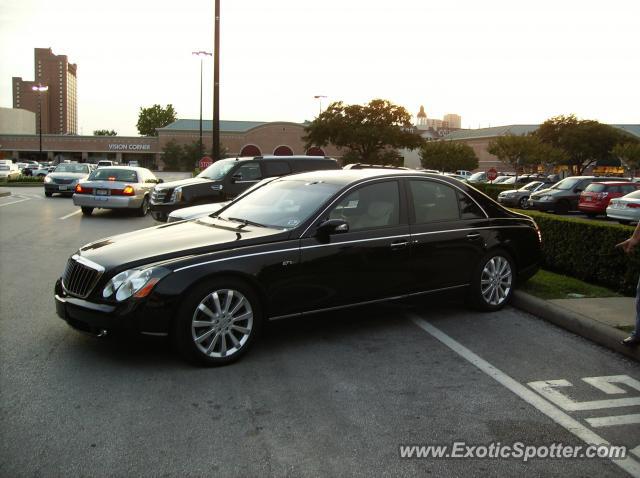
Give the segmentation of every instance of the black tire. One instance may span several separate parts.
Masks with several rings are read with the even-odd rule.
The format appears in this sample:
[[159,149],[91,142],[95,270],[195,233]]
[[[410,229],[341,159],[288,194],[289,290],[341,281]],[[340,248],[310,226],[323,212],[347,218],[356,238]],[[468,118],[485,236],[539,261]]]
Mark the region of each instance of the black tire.
[[48,192],[44,191],[46,192],[44,193],[46,197],[52,197],[52,194],[54,193]]
[[568,214],[570,207],[568,202],[563,200],[562,200],[558,202],[554,208],[555,213],[560,215],[564,215]]
[[619,223],[623,225],[629,225],[631,221],[627,220],[618,220]]
[[519,208],[524,209],[528,209],[528,197],[525,196],[520,199],[518,204]]
[[[512,296],[516,278],[516,271],[515,264],[510,254],[501,249],[495,249],[486,253],[480,260],[474,270],[469,291],[469,300],[472,306],[477,309],[483,311],[497,311],[504,307],[510,300]],[[492,260],[494,265],[499,268],[492,274]],[[503,270],[503,266],[509,268]]]
[[43,178],[47,175],[40,173],[42,174],[38,174],[37,177],[42,178]]
[[92,207],[81,207],[82,213],[83,215],[87,216],[91,216],[94,208]]
[[[208,366],[226,365],[235,361],[245,354],[259,335],[262,325],[262,313],[260,301],[252,287],[240,280],[233,278],[218,278],[195,286],[188,294],[181,306],[174,324],[172,338],[176,349],[190,362]],[[216,306],[213,296],[215,292],[218,298],[220,312],[216,314]],[[230,315],[224,315],[224,311],[238,307],[237,311]],[[202,303],[214,316],[208,315],[199,307]],[[233,292],[228,305],[229,291]],[[232,346],[230,351],[227,345],[227,339]],[[242,330],[232,330],[234,325]],[[199,341],[195,337],[205,337]],[[217,317],[223,312],[222,318]]]
[[146,216],[149,210],[149,200],[148,196],[145,196],[142,203],[140,208],[136,211],[136,215],[140,217],[142,217]]
[[597,214],[593,213],[585,213],[586,215],[589,219],[592,219],[596,218]]

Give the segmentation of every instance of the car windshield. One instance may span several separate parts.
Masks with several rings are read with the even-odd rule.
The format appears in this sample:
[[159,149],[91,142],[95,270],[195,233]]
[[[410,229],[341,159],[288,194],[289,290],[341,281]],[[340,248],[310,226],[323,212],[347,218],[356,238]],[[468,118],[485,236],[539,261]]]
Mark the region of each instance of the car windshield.
[[196,177],[201,178],[216,180],[221,180],[226,174],[237,162],[234,160],[221,160],[214,163],[199,174]]
[[585,190],[585,192],[602,192],[606,190],[607,186],[603,184],[591,183]]
[[58,165],[55,170],[55,172],[80,173],[88,173],[89,171],[87,165],[83,164],[64,163]]
[[580,178],[566,178],[551,187],[550,189],[567,190],[573,189],[578,183],[580,180]]
[[99,168],[93,171],[90,175],[88,179],[91,180],[106,180],[110,181],[133,182],[137,182],[137,176],[136,171],[125,169]]
[[270,183],[242,198],[224,210],[218,217],[222,220],[285,229],[292,229],[303,223],[327,201],[341,186],[318,181],[288,180],[279,180]]
[[540,185],[544,183],[538,181],[535,181],[528,183],[519,189],[521,190],[526,191],[533,191]]

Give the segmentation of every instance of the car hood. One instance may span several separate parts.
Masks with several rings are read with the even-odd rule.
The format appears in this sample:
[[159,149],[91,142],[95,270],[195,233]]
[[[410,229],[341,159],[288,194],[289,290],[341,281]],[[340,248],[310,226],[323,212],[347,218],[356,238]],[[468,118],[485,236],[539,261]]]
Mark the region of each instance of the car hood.
[[53,179],[59,178],[66,179],[72,178],[76,178],[80,179],[88,177],[89,173],[81,173],[61,172],[53,172],[48,174],[49,177]]
[[173,189],[177,187],[195,185],[195,184],[210,183],[214,180],[199,178],[187,178],[187,179],[165,182],[158,184],[155,188],[159,190],[166,189]]
[[263,243],[273,242],[287,238],[290,231],[252,226],[242,227],[241,223],[229,222],[207,217],[190,221],[171,223],[114,236],[90,243],[80,248],[80,255],[110,270],[123,270],[145,264],[167,261],[175,258],[208,253]]
[[530,195],[533,197],[539,197],[545,195],[554,195],[562,192],[565,190],[554,189],[548,188],[546,189],[540,190],[535,192]]
[[210,215],[218,211],[230,203],[230,201],[226,201],[217,203],[207,204],[183,208],[173,211],[168,215],[171,217],[177,218],[180,220],[189,219],[193,219],[201,217]]

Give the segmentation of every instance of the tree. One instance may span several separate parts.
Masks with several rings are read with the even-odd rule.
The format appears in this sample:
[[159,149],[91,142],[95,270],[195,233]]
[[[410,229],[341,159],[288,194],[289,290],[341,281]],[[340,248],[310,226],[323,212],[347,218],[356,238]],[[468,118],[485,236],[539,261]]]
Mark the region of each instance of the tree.
[[114,130],[110,130],[102,129],[100,130],[95,130],[93,131],[93,135],[98,136],[117,136],[117,132]]
[[163,152],[164,170],[179,171],[181,168],[181,161],[184,155],[183,148],[176,141],[172,139],[165,145],[162,151]]
[[420,149],[420,158],[422,167],[426,169],[435,169],[441,171],[472,170],[477,169],[479,164],[473,148],[463,143],[447,141],[431,141],[423,144]]
[[622,142],[631,137],[617,128],[591,120],[579,120],[573,115],[552,117],[543,123],[534,134],[543,142],[563,150],[566,154],[565,162],[575,174],[582,174],[584,170],[599,160],[606,160],[614,158],[611,152],[616,143]]
[[200,144],[200,140],[197,140],[192,143],[184,145],[183,148],[183,157],[181,162],[182,166],[185,171],[191,171],[198,167],[198,163],[201,158],[205,155],[205,150],[204,145]]
[[489,143],[487,151],[502,161],[511,165],[516,170],[516,178],[520,168],[528,167],[533,167],[539,163],[541,145],[542,144],[538,138],[533,136],[527,136],[505,135],[497,138]]
[[313,121],[305,129],[306,148],[313,146],[326,146],[330,143],[340,148],[347,148],[346,159],[352,162],[375,163],[380,160],[381,152],[386,149],[407,148],[413,149],[418,147],[424,142],[419,134],[415,133],[411,121],[411,116],[403,107],[395,105],[386,100],[374,99],[366,105],[346,105],[341,102],[333,102]]
[[628,168],[633,171],[633,176],[635,176],[636,170],[640,168],[640,143],[636,142],[627,142],[623,143],[620,143],[614,146],[611,153],[616,157]]
[[157,104],[155,104],[151,107],[147,108],[140,108],[139,117],[137,124],[137,128],[140,135],[147,136],[157,136],[156,128],[161,128],[175,121],[176,121],[176,112],[171,104],[169,104],[164,108]]

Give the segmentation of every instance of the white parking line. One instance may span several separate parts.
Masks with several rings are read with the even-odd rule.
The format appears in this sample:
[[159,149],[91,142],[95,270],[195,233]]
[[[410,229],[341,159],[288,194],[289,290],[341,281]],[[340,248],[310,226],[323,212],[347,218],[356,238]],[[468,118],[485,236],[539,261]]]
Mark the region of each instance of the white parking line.
[[612,416],[592,418],[587,418],[586,421],[594,428],[598,427],[602,427],[624,425],[636,424],[640,423],[640,414],[628,414],[630,415]]
[[59,218],[57,219],[61,220],[64,220],[68,218],[78,214],[82,212],[81,209],[79,209],[71,213],[66,215]]
[[[518,382],[477,355],[470,350],[415,314],[408,314],[409,318],[419,327],[466,360],[491,377],[512,392],[550,418],[555,422],[585,442],[590,445],[611,445],[606,440],[544,399],[539,395]],[[635,477],[640,477],[640,463],[628,455],[625,459],[611,459],[612,462]]]
[[15,204],[26,201],[33,199],[31,198],[24,198],[19,200],[6,203],[0,204],[0,207],[2,207],[10,205]]

